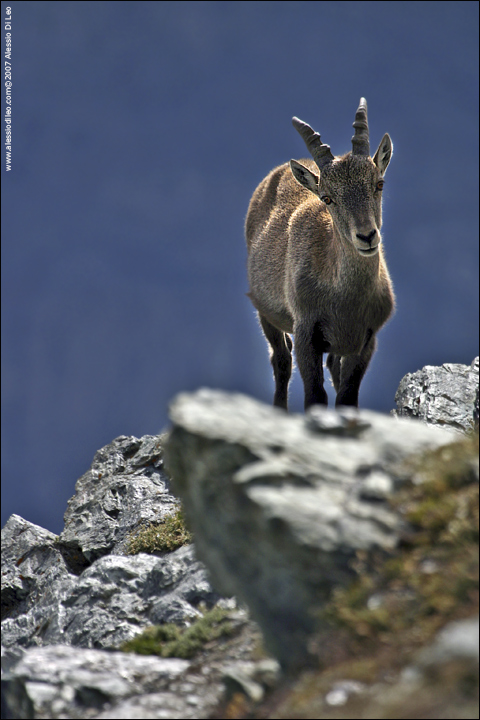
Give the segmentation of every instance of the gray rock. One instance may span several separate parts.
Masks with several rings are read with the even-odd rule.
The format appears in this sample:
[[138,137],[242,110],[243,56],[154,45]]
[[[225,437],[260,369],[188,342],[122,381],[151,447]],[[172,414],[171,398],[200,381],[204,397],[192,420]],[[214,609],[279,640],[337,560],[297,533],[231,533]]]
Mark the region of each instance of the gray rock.
[[[230,640],[210,644],[210,648],[203,651],[201,659],[195,658],[191,661],[172,658],[167,659],[61,645],[27,649],[19,661],[4,669],[2,680],[4,697],[8,705],[7,717],[32,718],[209,718],[224,695],[224,664],[242,663],[250,657],[257,641],[258,630],[251,632],[252,624],[245,621],[244,613],[239,612],[237,622],[239,633]],[[258,664],[257,676],[267,685],[275,674],[275,667],[263,661]]]
[[480,653],[479,646],[479,617],[452,622],[442,629],[437,635],[434,642],[428,647],[423,649],[417,656],[417,666],[425,669],[432,665],[447,663],[455,659],[464,659],[472,662],[472,664],[478,666]]
[[44,529],[30,523],[18,516],[12,514],[2,530],[2,643],[7,647],[23,646],[41,643],[41,635],[51,622],[62,615],[62,604],[74,587],[78,577],[70,571],[59,548],[56,544],[57,536]]
[[121,436],[96,453],[91,468],[77,481],[75,494],[69,502],[64,518],[66,526],[60,536],[61,545],[71,553],[75,553],[88,563],[108,553],[123,554],[130,533],[138,527],[154,521],[159,522],[178,508],[178,502],[170,492],[170,480],[163,471],[162,448],[161,436],[147,436],[140,438]]
[[[173,658],[146,657],[116,652],[105,653],[99,650],[73,648],[64,645],[30,649],[9,673],[4,681],[6,699],[16,718],[74,718],[95,717],[104,710],[108,711],[115,702],[143,694],[157,692],[172,686],[173,682],[184,676],[190,665],[189,661]],[[185,698],[177,698],[177,707],[188,710],[189,706]],[[165,717],[184,717],[181,715],[168,715]],[[108,713],[102,717],[117,717]]]
[[439,632],[432,643],[415,654],[410,665],[404,668],[393,682],[376,684],[368,689],[369,704],[363,710],[361,717],[412,717],[412,710],[422,708],[424,717],[465,718],[478,718],[478,669],[479,658],[478,641],[479,624],[478,617],[450,623]]
[[[165,691],[138,695],[132,699],[121,702],[97,715],[95,720],[134,720],[167,719],[183,719],[187,720],[199,718],[205,718],[210,716],[210,711],[219,702],[216,694],[205,711],[205,698],[192,692],[185,693],[170,691]],[[198,688],[201,692],[204,688]]]
[[108,651],[135,636],[146,626],[168,622],[187,624],[199,616],[199,606],[210,606],[219,601],[224,607],[236,608],[235,600],[222,598],[212,590],[205,567],[196,559],[192,545],[159,556],[142,554],[131,556],[124,555],[129,531],[158,519],[178,508],[178,501],[169,491],[169,481],[162,469],[161,438],[119,438],[97,453],[91,470],[80,479],[66,515],[70,527],[61,537],[12,515],[2,530],[2,711],[2,717],[34,718],[151,717],[184,718],[209,717],[223,693],[222,666],[225,655],[229,662],[248,659],[260,633],[242,611],[236,610],[234,646],[228,651],[228,643],[221,644],[216,654],[215,643],[205,668],[193,670],[184,660],[146,658]]
[[439,367],[433,366],[427,366],[416,372],[407,374],[400,382],[395,398],[397,409],[393,411],[393,415],[418,418],[429,424],[444,426],[449,426],[460,431],[467,431],[478,425],[478,403],[479,359],[477,356],[470,366],[459,364],[447,363]]
[[357,681],[346,680],[342,680],[334,683],[332,687],[325,697],[325,704],[332,706],[342,706],[346,704],[350,696],[354,694],[358,694],[363,692],[367,689],[364,684]]
[[308,411],[305,420],[306,427],[310,430],[324,434],[330,434],[342,437],[359,437],[364,431],[370,427],[368,421],[362,422],[357,411],[353,408],[344,407],[337,411],[331,411],[325,412],[325,409],[320,406],[312,406]]
[[181,497],[195,537],[198,556],[207,566],[219,593],[235,595],[247,604],[261,627],[269,650],[289,669],[309,661],[308,639],[319,625],[311,611],[328,598],[335,587],[345,585],[353,575],[349,564],[357,551],[392,550],[398,544],[403,522],[386,502],[395,487],[405,479],[404,459],[413,453],[453,441],[451,432],[367,411],[347,411],[341,414],[318,407],[308,416],[290,415],[241,395],[203,390],[177,396],[170,408],[173,427],[165,446],[165,463],[173,479],[174,491]]
[[242,693],[248,698],[254,702],[258,702],[264,698],[265,690],[275,686],[280,677],[280,665],[274,660],[270,658],[254,662],[250,661],[237,662],[224,667],[223,681],[225,686],[225,699],[227,703],[238,693]]
[[474,423],[474,427],[478,433],[479,428],[480,406],[479,388],[477,387],[475,396],[473,416]]
[[127,557],[112,555],[98,559],[78,577],[73,575],[53,577],[59,560],[46,550],[39,567],[46,569],[44,575],[39,574],[39,584],[32,583],[30,593],[17,607],[15,612],[2,622],[2,643],[6,648],[20,646],[63,644],[94,648],[113,648],[132,638],[148,625],[170,622],[185,623],[199,616],[198,605],[202,602],[211,607],[220,597],[210,586],[205,568],[196,560],[192,546],[180,548],[162,558],[144,554]]
[[2,575],[1,590],[2,620],[10,616],[17,617],[24,614],[38,603],[39,597],[46,605],[56,602],[59,596],[65,597],[75,580],[65,562],[60,549],[55,545],[58,536],[25,520],[17,515],[12,515],[2,529],[1,535],[2,551]]
[[[106,648],[115,647],[139,633],[146,625],[167,622],[186,623],[199,615],[198,604],[213,605],[220,597],[212,590],[205,568],[195,559],[193,547],[184,547],[163,557],[141,554],[133,556],[122,555],[130,531],[154,519],[158,520],[178,507],[178,502],[169,490],[169,480],[161,468],[161,438],[148,436],[142,439],[121,437],[96,453],[92,467],[77,483],[77,492],[70,502],[66,515],[70,528],[57,536],[14,515],[7,522],[2,531],[2,642],[5,648],[39,646],[63,643],[83,647]],[[119,508],[115,519],[113,509],[116,502]]]

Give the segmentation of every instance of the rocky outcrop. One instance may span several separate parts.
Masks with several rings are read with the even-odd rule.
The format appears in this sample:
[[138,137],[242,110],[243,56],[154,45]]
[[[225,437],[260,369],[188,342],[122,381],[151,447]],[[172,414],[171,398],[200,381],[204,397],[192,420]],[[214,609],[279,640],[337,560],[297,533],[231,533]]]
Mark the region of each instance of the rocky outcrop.
[[[343,636],[332,636],[327,607],[380,558],[394,557],[405,543],[411,543],[412,529],[405,514],[404,488],[424,482],[411,457],[454,442],[473,417],[472,377],[473,369],[450,365],[421,371],[401,381],[401,397],[422,400],[399,403],[397,413],[411,416],[393,418],[366,411],[313,409],[306,415],[290,415],[242,396],[206,390],[178,396],[171,406],[172,429],[168,436],[119,437],[97,453],[89,470],[79,479],[65,515],[65,528],[59,537],[13,514],[2,531],[2,664],[3,672],[2,717],[35,718],[177,718],[238,717],[249,712],[277,682],[279,667],[274,659],[258,659],[262,647],[259,626],[249,618],[246,606],[261,627],[267,648],[289,673],[320,659],[326,667],[349,654]],[[395,705],[396,700],[423,691],[442,698],[445,707],[458,707],[448,717],[470,717],[470,700],[450,694],[441,668],[455,669],[462,688],[478,662],[478,646],[471,642],[473,619],[450,624],[433,642],[432,635],[402,674],[397,667],[386,684],[379,676],[370,680],[355,675],[299,676],[299,696],[313,695],[302,683],[314,682],[321,709],[295,706],[295,689],[286,700],[283,685],[279,700],[271,691],[269,710],[277,717],[338,717],[338,706],[345,706],[345,717],[409,716],[410,707]],[[189,625],[215,604],[229,608],[233,635],[209,642],[195,657],[141,656],[119,652],[120,645],[153,624]],[[181,497],[196,543],[170,552],[128,554],[130,536],[151,523],[158,523],[176,511]],[[461,534],[470,498],[468,484],[479,474],[470,457],[464,464],[466,491],[450,526]],[[366,609],[384,618],[387,591],[365,596]],[[425,579],[438,572],[434,546],[419,562]],[[467,588],[472,570],[467,557],[460,587]],[[449,501],[439,507],[439,518],[450,507]],[[439,689],[431,691],[434,675]],[[448,449],[441,462],[450,462]],[[411,422],[414,414],[425,422]]]
[[[190,662],[180,659],[136,656],[118,652],[107,653],[101,650],[77,648],[65,644],[32,649],[22,657],[16,666],[7,689],[8,696],[18,718],[85,717],[85,710],[98,717],[116,717],[135,718],[160,717],[155,712],[167,709],[172,713],[169,717],[195,718],[195,695],[190,704],[184,702],[178,692],[178,687],[184,681]],[[142,704],[135,711],[128,705],[134,699],[137,704],[139,695],[144,696]],[[113,713],[109,710],[103,710],[114,698],[118,704]],[[143,715],[137,712],[143,704]],[[24,685],[28,681],[28,690]]]
[[[196,607],[202,600],[210,605],[220,597],[212,591],[204,568],[195,558],[192,546],[181,548],[162,558],[142,553],[134,556],[109,555],[99,559],[77,576],[69,572],[54,537],[33,546],[25,555],[15,558],[15,566],[10,578],[4,583],[7,599],[2,627],[2,641],[5,647],[11,647],[65,643],[80,647],[111,648],[129,640],[148,625],[189,620],[200,615]],[[15,555],[17,538],[25,532],[39,536],[42,530],[13,515],[2,531],[2,544],[7,555]]]
[[[4,698],[9,704],[2,717],[35,718],[76,717],[207,717],[223,695],[223,664],[249,660],[252,646],[259,643],[259,632],[243,610],[234,610],[231,620],[238,630],[232,647],[226,645],[223,653],[211,654],[201,674],[192,662],[176,658],[143,657],[112,651],[150,625],[171,622],[187,625],[222,598],[211,587],[205,567],[196,559],[192,544],[169,553],[126,555],[129,534],[153,521],[158,522],[178,508],[178,501],[169,490],[170,481],[163,469],[162,446],[160,437],[146,436],[142,438],[120,437],[96,453],[91,469],[80,478],[66,512],[64,533],[58,536],[13,514],[2,530],[2,658]],[[223,600],[223,604],[236,608],[235,601]]]
[[247,397],[203,389],[196,393],[177,396],[170,409],[173,426],[165,447],[166,465],[174,481],[174,490],[182,500],[195,537],[198,557],[205,563],[219,592],[235,595],[247,604],[264,632],[267,647],[287,670],[310,662],[309,638],[321,628],[317,609],[329,599],[334,589],[347,585],[353,578],[352,562],[358,552],[391,551],[398,546],[404,524],[401,514],[392,509],[389,500],[408,475],[404,461],[413,454],[452,442],[454,435],[446,430],[365,411],[335,411],[317,406],[304,416],[292,416]]
[[74,497],[70,500],[65,515],[65,529],[59,537],[14,515],[10,517],[2,531],[3,562],[6,569],[2,579],[2,642],[5,647],[58,644],[62,643],[91,648],[112,648],[130,639],[146,625],[172,621],[181,622],[199,616],[198,604],[203,601],[210,606],[220,597],[212,591],[204,568],[195,558],[192,546],[181,548],[163,557],[143,554],[128,556],[125,551],[129,534],[148,522],[161,520],[178,507],[178,502],[169,491],[169,479],[163,470],[158,437],[147,436],[141,440],[131,437],[120,437],[98,452],[89,471],[78,480]]
[[471,430],[475,425],[478,429],[478,396],[479,374],[479,360],[477,356],[470,366],[459,364],[446,363],[439,367],[435,366],[427,366],[416,372],[407,374],[401,381],[395,397],[397,409],[392,413],[400,417],[407,417],[418,418],[429,424],[441,426],[448,426],[461,431]]
[[64,517],[65,526],[59,540],[61,546],[68,555],[85,566],[105,554],[124,554],[126,541],[133,530],[152,521],[158,522],[178,507],[178,502],[170,492],[170,479],[163,471],[161,436],[145,436],[140,439],[133,437],[120,437],[95,454],[91,467],[76,483],[75,494],[69,501]]

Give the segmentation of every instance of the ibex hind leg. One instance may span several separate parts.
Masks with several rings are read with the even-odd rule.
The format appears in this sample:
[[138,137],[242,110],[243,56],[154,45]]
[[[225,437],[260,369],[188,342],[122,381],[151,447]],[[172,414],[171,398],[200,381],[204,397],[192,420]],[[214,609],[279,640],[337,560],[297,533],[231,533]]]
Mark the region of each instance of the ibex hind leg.
[[292,342],[289,336],[275,327],[263,316],[259,312],[259,317],[260,323],[266,338],[272,350],[271,359],[271,363],[273,368],[275,383],[274,406],[280,407],[286,410],[288,409],[288,387],[292,371]]
[[341,359],[340,383],[337,392],[335,406],[345,405],[358,407],[358,398],[360,385],[376,348],[376,337],[371,333],[361,353],[356,356],[346,356]]

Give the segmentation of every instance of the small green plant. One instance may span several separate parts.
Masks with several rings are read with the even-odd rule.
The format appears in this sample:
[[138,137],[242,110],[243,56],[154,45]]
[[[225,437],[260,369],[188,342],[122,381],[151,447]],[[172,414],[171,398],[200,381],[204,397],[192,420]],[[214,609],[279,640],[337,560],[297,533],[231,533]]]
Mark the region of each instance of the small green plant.
[[184,545],[192,543],[193,539],[192,534],[186,529],[183,511],[180,509],[172,515],[169,515],[165,517],[162,523],[158,524],[153,523],[148,526],[143,528],[136,534],[131,536],[127,548],[127,554],[137,554],[141,552],[151,554],[155,552],[170,552]]
[[232,624],[229,620],[229,611],[219,607],[215,607],[211,610],[206,612],[188,627],[181,627],[174,624],[166,624],[147,628],[139,635],[121,646],[122,651],[145,655],[157,655],[163,657],[191,658],[208,642],[223,636],[230,636],[234,631]]

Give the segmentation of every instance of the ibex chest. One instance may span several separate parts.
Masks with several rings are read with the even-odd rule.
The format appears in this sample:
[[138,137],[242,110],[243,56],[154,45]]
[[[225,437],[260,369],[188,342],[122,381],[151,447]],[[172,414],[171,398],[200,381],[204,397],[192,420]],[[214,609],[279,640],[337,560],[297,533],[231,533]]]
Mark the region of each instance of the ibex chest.
[[332,276],[327,284],[322,278],[311,276],[301,278],[297,276],[295,295],[299,303],[296,314],[299,321],[309,315],[311,321],[318,322],[322,329],[323,335],[329,346],[329,351],[341,355],[355,355],[360,353],[369,335],[377,332],[388,319],[393,309],[393,295],[388,273],[348,272],[339,270],[334,281]]
[[393,297],[389,283],[372,282],[364,278],[355,283],[340,284],[338,288],[334,288],[331,297],[332,302],[330,307],[323,307],[325,322],[325,337],[330,344],[332,352],[343,355],[358,354],[362,349],[370,333],[376,333],[388,319],[393,309]]

